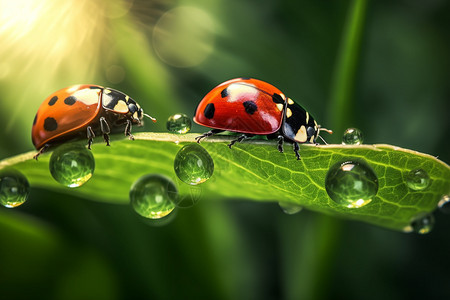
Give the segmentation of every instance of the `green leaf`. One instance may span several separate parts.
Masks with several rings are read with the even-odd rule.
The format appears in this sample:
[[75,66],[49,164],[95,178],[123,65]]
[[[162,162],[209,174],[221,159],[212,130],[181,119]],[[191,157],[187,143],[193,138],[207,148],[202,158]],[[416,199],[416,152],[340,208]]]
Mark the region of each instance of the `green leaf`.
[[[163,133],[137,133],[133,142],[127,139],[113,140],[110,148],[98,143],[92,146],[96,164],[94,175],[87,183],[78,188],[72,189],[64,187],[54,181],[48,170],[50,153],[41,155],[38,162],[31,158],[36,152],[31,152],[1,161],[0,168],[11,166],[24,173],[32,186],[68,193],[92,200],[121,204],[127,204],[130,185],[143,174],[154,173],[164,174],[174,180],[182,197],[196,197],[200,195],[205,200],[224,198],[282,202],[298,205],[311,210],[335,216],[357,220],[397,230],[403,230],[416,216],[434,211],[442,195],[450,194],[450,169],[448,165],[429,155],[389,145],[301,145],[300,153],[303,160],[297,161],[293,152],[286,146],[285,153],[279,153],[275,142],[263,140],[253,140],[235,145],[231,150],[226,146],[232,137],[222,136],[204,139],[201,144],[211,155],[215,164],[214,175],[206,182],[198,186],[191,186],[179,181],[174,172],[173,164],[176,153],[186,144],[194,142],[196,134],[179,135]],[[330,167],[336,163],[355,159],[366,162],[374,171],[378,178],[379,186],[377,194],[368,205],[358,208],[350,208],[342,207],[329,198],[325,188],[325,178]],[[414,191],[408,188],[405,181],[406,176],[410,171],[419,168],[426,170],[431,180],[429,187],[422,191]]]

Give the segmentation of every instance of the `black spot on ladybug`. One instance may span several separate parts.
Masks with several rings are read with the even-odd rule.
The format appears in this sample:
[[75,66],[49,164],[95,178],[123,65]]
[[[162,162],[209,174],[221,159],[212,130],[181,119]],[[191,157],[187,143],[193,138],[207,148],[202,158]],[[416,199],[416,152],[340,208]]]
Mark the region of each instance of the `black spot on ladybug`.
[[36,114],[33,121],[33,127],[36,123],[37,119],[37,114]]
[[215,109],[214,105],[213,103],[209,103],[209,105],[208,103],[204,110],[204,114],[206,118],[210,119],[214,117]]
[[242,77],[239,79],[246,80],[251,80],[251,77]]
[[221,92],[221,97],[224,98],[228,96],[228,92],[226,87],[225,90],[224,88]]
[[89,89],[97,89],[100,87],[96,86],[89,86]]
[[254,114],[255,111],[257,111],[257,106],[255,102],[251,101],[246,101],[242,103],[245,109],[246,113],[250,114],[250,115]]
[[48,104],[49,106],[53,106],[56,102],[58,99],[58,97],[57,96],[53,96],[49,101]]
[[71,105],[75,104],[77,100],[76,97],[72,96],[70,96],[64,99],[64,103],[67,105]]
[[274,103],[279,104],[284,104],[284,100],[283,99],[279,94],[275,93],[272,95],[272,99]]
[[56,130],[58,126],[56,121],[55,119],[51,117],[47,117],[44,122],[44,129],[47,131],[52,131]]

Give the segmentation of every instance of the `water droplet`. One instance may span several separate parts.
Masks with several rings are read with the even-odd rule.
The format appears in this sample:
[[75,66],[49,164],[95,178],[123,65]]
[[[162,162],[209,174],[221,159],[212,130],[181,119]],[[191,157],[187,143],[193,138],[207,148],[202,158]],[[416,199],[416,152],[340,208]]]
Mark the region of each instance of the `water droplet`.
[[417,169],[409,172],[407,176],[406,175],[406,180],[407,186],[411,189],[416,191],[420,191],[425,189],[429,186],[430,182],[430,179],[426,171],[425,171],[421,169]]
[[431,214],[426,214],[416,218],[415,220],[411,222],[411,225],[412,231],[421,234],[426,234],[430,232],[433,228],[435,221],[434,216]]
[[196,143],[192,143],[185,146],[179,150],[175,158],[174,163],[174,168],[175,172],[180,180],[187,184],[194,185],[200,184],[204,182],[209,179],[212,175],[214,170],[214,164],[213,160],[207,151],[201,146]]
[[143,223],[149,226],[154,227],[161,227],[166,226],[171,223],[176,219],[178,210],[176,208],[164,217],[157,219],[155,219],[143,217],[140,218]]
[[378,180],[372,169],[364,163],[353,161],[348,161],[343,163],[338,163],[330,168],[327,174],[325,184],[326,190],[331,199],[343,206],[350,208],[359,208],[369,203],[377,193],[378,189]]
[[295,214],[301,211],[303,208],[302,206],[290,203],[282,202],[280,202],[278,203],[280,207],[283,211],[285,213],[291,215]]
[[348,128],[344,133],[342,139],[342,143],[346,145],[359,145],[363,143],[363,136],[362,132],[359,129],[355,128]]
[[141,177],[136,181],[133,184],[130,190],[130,201],[133,208],[138,214],[144,217],[152,219],[160,219],[170,214],[174,210],[175,206],[173,202],[178,197],[178,192],[174,183],[167,177],[157,174],[148,174]]
[[27,199],[29,194],[29,185],[28,181],[24,175],[20,172],[16,170],[12,169],[4,169],[0,171],[0,204],[8,208],[13,208],[19,206],[24,203]]
[[95,167],[95,161],[92,152],[80,144],[67,144],[59,147],[52,153],[49,164],[50,172],[54,179],[63,185],[71,188],[78,187],[84,184],[92,177]]
[[168,119],[166,125],[168,131],[171,132],[182,134],[184,134],[190,131],[192,125],[191,120],[187,115],[181,113],[170,116]]
[[450,214],[450,196],[448,195],[443,195],[441,199],[438,204],[438,209],[439,207],[440,211],[446,214]]

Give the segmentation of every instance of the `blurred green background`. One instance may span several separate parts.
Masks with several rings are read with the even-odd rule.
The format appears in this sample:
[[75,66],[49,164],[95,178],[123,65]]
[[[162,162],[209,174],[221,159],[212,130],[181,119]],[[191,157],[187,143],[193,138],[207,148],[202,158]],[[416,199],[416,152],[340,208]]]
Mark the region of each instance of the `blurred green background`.
[[[383,1],[167,0],[122,0],[16,1],[0,0],[0,117],[2,121],[0,159],[32,150],[30,134],[33,117],[42,101],[51,93],[63,87],[80,83],[94,83],[119,89],[136,99],[147,112],[159,120],[156,124],[147,123],[142,131],[164,131],[166,118],[173,113],[183,112],[191,116],[201,98],[217,84],[235,77],[250,76],[272,83],[309,110],[323,126],[336,130],[334,136],[325,136],[328,142],[339,142],[343,127],[355,126],[364,131],[366,143],[387,143],[428,153],[449,163],[450,61],[450,2],[445,0]],[[424,236],[394,232],[360,223],[340,220],[305,211],[293,216],[285,215],[277,205],[239,201],[203,201],[190,210],[180,210],[173,221],[165,226],[150,226],[128,207],[100,203],[34,188],[27,203],[16,209],[0,208],[0,299],[381,299],[450,299],[450,254],[449,217],[436,212],[436,225],[432,232]],[[193,132],[205,132],[205,128],[194,126]]]

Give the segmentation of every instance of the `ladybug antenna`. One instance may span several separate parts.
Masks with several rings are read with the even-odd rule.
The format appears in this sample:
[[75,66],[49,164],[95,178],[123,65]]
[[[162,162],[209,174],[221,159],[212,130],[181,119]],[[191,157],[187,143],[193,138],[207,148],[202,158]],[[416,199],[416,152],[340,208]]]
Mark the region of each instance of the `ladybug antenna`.
[[151,119],[153,122],[157,122],[157,120],[149,115],[145,113],[143,113],[144,116]]
[[333,134],[333,131],[322,127],[321,128],[319,124],[319,131],[324,131],[330,134]]
[[[333,131],[325,128],[323,128],[319,125],[318,124],[318,129],[320,134],[320,131],[324,131],[330,134],[333,134]],[[328,145],[328,144],[319,134],[318,136],[324,143],[324,144]]]
[[322,140],[325,145],[329,145],[328,144],[320,135],[318,137]]

